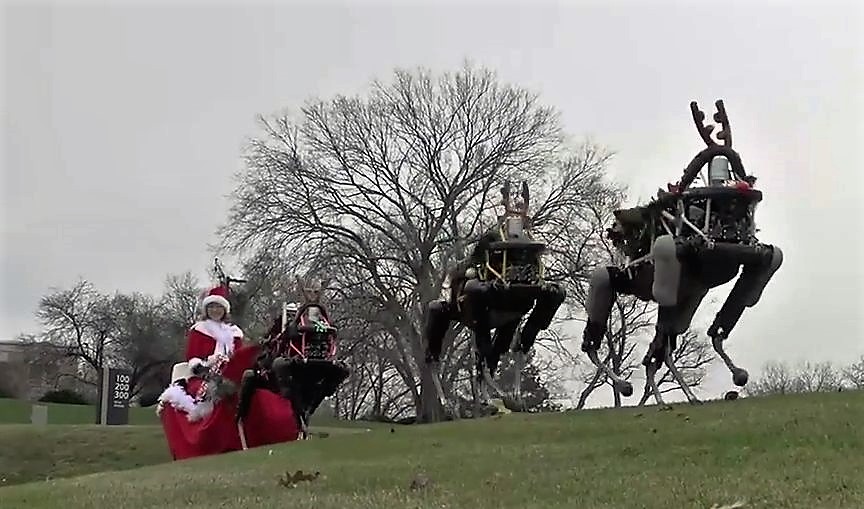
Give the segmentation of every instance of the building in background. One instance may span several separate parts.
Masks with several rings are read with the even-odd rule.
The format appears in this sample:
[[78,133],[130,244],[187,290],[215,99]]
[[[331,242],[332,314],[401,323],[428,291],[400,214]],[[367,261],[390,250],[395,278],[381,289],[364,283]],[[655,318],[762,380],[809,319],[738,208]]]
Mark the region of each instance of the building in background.
[[78,380],[79,366],[76,358],[68,356],[64,348],[46,343],[25,342],[14,340],[2,340],[0,344],[0,397],[9,397],[36,401],[50,390],[69,389],[80,393],[82,387]]

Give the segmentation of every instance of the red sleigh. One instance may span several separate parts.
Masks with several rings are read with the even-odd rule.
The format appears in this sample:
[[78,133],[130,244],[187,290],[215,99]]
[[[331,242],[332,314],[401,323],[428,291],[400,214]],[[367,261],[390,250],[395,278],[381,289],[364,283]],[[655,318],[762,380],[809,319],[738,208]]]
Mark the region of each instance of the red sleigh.
[[[162,394],[157,408],[168,445],[175,460],[228,452],[265,445],[298,440],[300,433],[297,417],[290,401],[265,388],[255,389],[246,414],[242,420],[238,419],[239,389],[244,372],[254,367],[261,350],[259,345],[245,345],[234,351],[230,358],[210,357],[212,358],[176,364],[172,373],[172,383]],[[225,291],[231,282],[243,282],[225,277],[217,260],[216,268]]]

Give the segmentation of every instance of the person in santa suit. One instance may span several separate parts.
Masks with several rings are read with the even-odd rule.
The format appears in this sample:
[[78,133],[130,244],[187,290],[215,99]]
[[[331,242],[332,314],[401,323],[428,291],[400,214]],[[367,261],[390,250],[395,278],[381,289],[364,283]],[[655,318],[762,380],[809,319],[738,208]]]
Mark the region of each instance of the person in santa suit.
[[243,345],[243,330],[230,322],[230,305],[224,287],[215,287],[201,301],[202,316],[187,332],[186,363],[177,364],[172,373],[172,384],[161,394],[157,407],[171,452],[175,460],[238,450],[242,448],[294,440],[300,435],[291,404],[270,391],[256,391],[248,417],[244,421],[245,430],[236,424],[237,392],[243,372],[253,366],[260,350],[256,344]]
[[189,330],[187,336],[186,360],[199,359],[204,360],[214,354],[219,354],[229,357],[242,346],[243,332],[240,328],[230,322],[230,304],[227,298],[227,291],[224,287],[220,286],[211,290],[201,303],[203,315]]

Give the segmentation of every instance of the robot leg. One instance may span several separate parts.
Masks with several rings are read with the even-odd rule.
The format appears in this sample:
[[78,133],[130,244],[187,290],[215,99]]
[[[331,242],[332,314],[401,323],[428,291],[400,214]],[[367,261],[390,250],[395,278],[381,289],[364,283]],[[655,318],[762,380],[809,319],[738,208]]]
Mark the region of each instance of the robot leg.
[[521,353],[526,354],[530,351],[540,331],[549,327],[556,313],[566,299],[566,291],[556,284],[549,284],[544,286],[536,301],[535,305],[522,328],[519,337],[519,344],[517,348]]
[[598,351],[607,329],[607,325],[615,299],[615,293],[612,282],[611,272],[618,269],[614,267],[599,267],[593,271],[590,277],[586,306],[587,320],[583,335],[582,352]]
[[239,394],[238,399],[238,406],[235,420],[239,422],[246,418],[250,409],[251,401],[258,384],[258,375],[254,369],[247,369],[242,374]]
[[491,373],[495,373],[499,364],[501,356],[505,353],[514,341],[519,323],[518,319],[512,323],[508,323],[496,328],[492,342],[493,346],[490,357],[485,360]]
[[426,342],[426,346],[425,359],[426,363],[439,362],[444,338],[450,325],[451,304],[443,300],[437,300],[429,303],[427,307],[427,314],[424,326],[423,336]]
[[[520,320],[518,319],[508,323],[504,324],[496,328],[493,343],[492,357],[486,361],[489,366],[490,372],[494,375],[497,370],[501,356],[518,341],[518,335],[517,333]],[[525,355],[518,351],[514,353],[514,368],[513,397],[521,406],[521,373],[524,367],[524,363]]]
[[307,416],[307,412],[301,391],[302,387],[298,386],[296,378],[291,372],[291,360],[281,356],[273,360],[272,367],[272,372],[275,376],[280,395],[291,403],[300,432],[302,440],[308,437]]
[[350,374],[350,370],[344,365],[338,363],[334,363],[327,367],[323,378],[320,385],[320,389],[313,400],[310,405],[310,416],[314,413],[323,401],[325,399],[334,395],[337,391],[339,387]]
[[709,290],[705,288],[697,287],[691,292],[681,298],[680,306],[658,306],[658,314],[655,337],[650,346],[648,352],[643,360],[643,365],[653,362],[662,364],[677,348],[677,337],[688,329],[699,306]]
[[445,408],[448,404],[440,377],[439,366],[443,345],[443,341],[449,327],[453,313],[453,304],[444,300],[437,300],[429,303],[427,307],[427,315],[424,325],[423,338],[426,344],[425,357],[425,363],[429,366],[431,379],[439,401]]
[[583,334],[582,351],[586,353],[593,364],[610,378],[621,393],[626,397],[632,396],[633,391],[632,384],[621,378],[610,368],[598,358],[598,350],[607,331],[607,325],[615,299],[616,290],[613,277],[618,275],[616,267],[602,267],[594,270],[589,281],[589,288],[586,309],[588,316],[587,322]]
[[733,376],[733,383],[740,387],[746,386],[749,376],[747,371],[736,366],[725,352],[723,344],[747,307],[752,307],[757,304],[763,291],[773,275],[781,266],[783,258],[782,251],[773,245],[770,254],[762,265],[745,265],[735,285],[708,330],[708,334],[712,339],[712,345],[716,353],[720,356]]
[[699,404],[701,402],[692,391],[679,370],[674,361],[673,353],[677,347],[675,339],[682,334],[689,328],[695,313],[708,292],[708,288],[698,288],[695,292],[686,297],[678,310],[676,323],[672,332],[674,335],[664,361],[671,374],[691,404]]
[[485,401],[487,389],[491,389],[500,395],[502,391],[493,380],[493,373],[488,362],[494,358],[494,352],[489,316],[489,295],[488,286],[476,279],[469,279],[464,286],[465,303],[468,313],[471,318],[476,353],[477,383]]
[[[658,404],[664,404],[654,381],[655,374],[661,365],[665,364],[685,395],[691,403],[698,403],[699,401],[685,382],[673,359],[673,354],[677,346],[677,337],[688,329],[697,309],[709,290],[700,286],[694,286],[690,291],[679,299],[680,303],[674,306],[658,306],[658,317],[655,329],[655,336],[642,363],[646,368],[646,379],[648,387],[653,391]],[[677,282],[679,286],[687,286],[687,282],[679,277]]]
[[660,307],[677,305],[681,279],[681,264],[677,256],[677,248],[674,238],[670,235],[662,235],[657,238],[652,247],[652,251],[654,262],[654,277],[652,289],[652,295]]
[[661,406],[665,404],[655,380],[656,374],[661,363],[654,358],[658,352],[660,345],[665,345],[666,339],[665,335],[661,332],[659,328],[655,328],[655,336],[649,348],[649,352],[642,361],[645,366],[646,372],[646,389],[653,393],[657,404]]
[[472,319],[475,342],[475,346],[478,351],[483,362],[491,358],[492,348],[492,340],[488,309],[488,292],[486,286],[478,280],[473,279],[466,282],[464,289],[465,300],[465,304]]

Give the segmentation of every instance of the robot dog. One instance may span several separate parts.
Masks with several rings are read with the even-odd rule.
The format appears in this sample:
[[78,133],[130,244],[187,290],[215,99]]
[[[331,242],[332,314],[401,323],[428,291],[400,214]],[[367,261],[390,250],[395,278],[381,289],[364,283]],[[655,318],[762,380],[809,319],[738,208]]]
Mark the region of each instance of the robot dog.
[[[441,403],[446,402],[438,370],[444,336],[454,322],[465,326],[473,332],[476,376],[473,394],[476,403],[488,401],[488,388],[503,396],[502,391],[493,380],[501,357],[510,347],[514,354],[517,366],[513,397],[521,408],[521,372],[524,367],[526,355],[532,347],[539,332],[548,328],[555,314],[565,299],[565,292],[558,285],[545,281],[542,255],[546,249],[546,244],[532,238],[528,214],[529,194],[527,184],[523,182],[520,200],[511,201],[509,181],[501,189],[505,214],[499,217],[497,225],[479,237],[470,256],[450,272],[450,300],[437,300],[428,304],[424,334],[426,346],[426,362],[432,366],[433,381]],[[527,314],[527,318],[518,335],[519,324]],[[495,328],[494,339],[490,333]]]
[[[765,287],[782,263],[783,255],[779,247],[761,243],[756,237],[755,210],[763,194],[754,188],[756,178],[746,173],[739,154],[732,147],[731,127],[722,100],[717,100],[714,120],[723,126],[717,137],[723,145],[711,138],[714,125],[704,126],[705,116],[695,101],[690,104],[693,120],[702,139],[707,146],[692,159],[678,183],[669,186],[647,205],[629,209],[616,210],[614,225],[607,230],[607,236],[627,260],[623,265],[597,268],[591,276],[586,307],[588,318],[583,335],[582,350],[587,353],[593,364],[604,371],[625,396],[632,395],[632,386],[599,361],[598,353],[616,295],[632,295],[643,301],[654,301],[659,305],[655,335],[643,360],[648,384],[658,404],[664,404],[656,385],[655,375],[660,366],[665,363],[691,403],[700,402],[686,384],[671,358],[678,336],[688,328],[697,309],[709,290],[739,277],[708,331],[714,349],[730,370],[734,384],[742,388],[748,381],[748,371],[735,365],[722,346],[745,309],[757,304]],[[690,186],[708,164],[707,183],[702,187]]]

